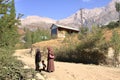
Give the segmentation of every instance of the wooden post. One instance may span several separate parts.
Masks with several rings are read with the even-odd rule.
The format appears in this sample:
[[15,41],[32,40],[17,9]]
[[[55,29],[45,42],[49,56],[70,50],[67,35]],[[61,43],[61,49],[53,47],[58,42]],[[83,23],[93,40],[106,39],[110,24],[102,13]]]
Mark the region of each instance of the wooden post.
[[83,11],[82,13],[83,8],[81,8],[80,10],[81,14],[80,12],[81,18],[81,27],[83,27]]

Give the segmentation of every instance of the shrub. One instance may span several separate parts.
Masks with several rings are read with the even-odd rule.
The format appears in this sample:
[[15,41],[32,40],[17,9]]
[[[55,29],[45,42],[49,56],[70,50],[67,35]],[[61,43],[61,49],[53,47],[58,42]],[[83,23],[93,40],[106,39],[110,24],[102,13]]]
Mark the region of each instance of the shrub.
[[110,29],[111,29],[115,28],[119,26],[119,24],[120,23],[116,22],[113,21],[109,23],[106,27]]
[[24,64],[20,61],[16,60],[16,58],[12,56],[13,50],[8,50],[10,49],[5,50],[7,49],[1,49],[0,47],[0,56],[1,54],[0,59],[0,80],[24,80],[29,79],[28,74],[30,75],[34,74],[34,71],[31,69],[27,70],[22,68]]
[[54,53],[56,53],[56,58],[54,58],[58,61],[71,62],[76,62],[76,59],[74,59],[76,55],[75,54],[75,49],[74,51],[73,47],[66,47],[64,46],[62,47]]
[[94,27],[91,30],[91,32],[87,31],[86,29],[85,32],[80,33],[79,37],[80,41],[81,42],[77,45],[73,45],[77,42],[70,43],[70,46],[69,44],[66,46],[60,48],[60,50],[57,50],[56,53],[56,60],[62,61],[73,62],[81,63],[90,64],[97,64],[104,63],[106,58],[106,54],[104,53],[107,53],[108,45],[106,44],[109,44],[105,42],[105,38],[103,36],[102,30],[100,28]]

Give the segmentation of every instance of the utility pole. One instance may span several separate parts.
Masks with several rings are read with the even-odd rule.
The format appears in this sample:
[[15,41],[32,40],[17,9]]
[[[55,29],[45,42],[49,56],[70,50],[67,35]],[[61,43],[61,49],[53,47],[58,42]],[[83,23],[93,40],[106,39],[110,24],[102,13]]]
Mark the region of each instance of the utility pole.
[[83,27],[83,10],[82,12],[83,8],[80,9],[80,13],[81,23],[81,27]]

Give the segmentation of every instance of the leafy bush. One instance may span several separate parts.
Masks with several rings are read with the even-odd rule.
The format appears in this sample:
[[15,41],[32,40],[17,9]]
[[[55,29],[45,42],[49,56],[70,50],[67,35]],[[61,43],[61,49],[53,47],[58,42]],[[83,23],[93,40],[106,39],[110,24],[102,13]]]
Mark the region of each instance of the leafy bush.
[[54,58],[58,61],[71,62],[76,62],[76,59],[73,58],[75,54],[76,57],[75,53],[75,49],[74,51],[73,47],[66,47],[64,46],[62,47],[54,53],[56,53],[56,58]]
[[30,75],[34,74],[34,71],[32,70],[26,70],[22,68],[24,64],[20,61],[16,60],[16,58],[12,56],[13,50],[11,50],[7,49],[9,50],[3,49],[0,48],[0,56],[1,54],[0,59],[0,80],[24,80],[29,79],[28,75]]
[[110,22],[108,25],[104,26],[110,29],[114,29],[113,28],[119,27],[119,22],[115,22],[114,21]]
[[86,36],[89,32],[89,29],[86,27],[82,27],[81,26],[80,31],[78,38],[80,40],[86,37]]
[[56,60],[60,61],[75,62],[79,63],[92,64],[97,64],[104,63],[106,58],[105,53],[107,53],[108,45],[109,44],[105,42],[105,38],[103,36],[102,30],[100,28],[94,27],[90,30],[92,31],[90,32],[86,29],[85,28],[85,32],[80,33],[79,37],[80,41],[81,42],[77,45],[73,45],[77,42],[70,43],[70,45],[64,46],[59,49],[61,50],[57,50],[56,53]]

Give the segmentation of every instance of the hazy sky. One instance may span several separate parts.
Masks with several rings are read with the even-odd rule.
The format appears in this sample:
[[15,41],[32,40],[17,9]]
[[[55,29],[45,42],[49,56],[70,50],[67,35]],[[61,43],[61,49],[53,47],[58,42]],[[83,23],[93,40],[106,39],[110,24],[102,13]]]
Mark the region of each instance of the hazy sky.
[[20,13],[24,14],[24,17],[35,15],[43,17],[48,17],[56,20],[63,19],[70,16],[80,9],[83,8],[89,8],[89,9],[97,7],[102,7],[107,5],[111,0],[15,0],[15,3],[17,14]]

